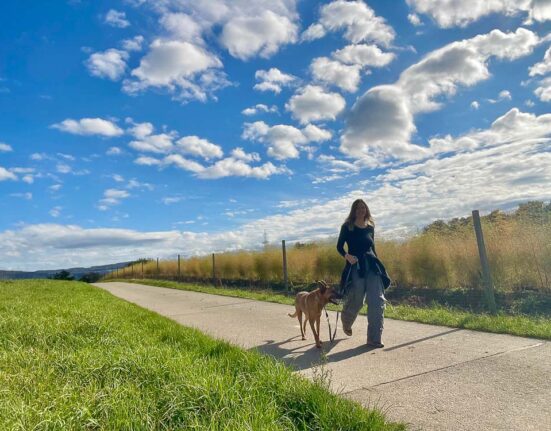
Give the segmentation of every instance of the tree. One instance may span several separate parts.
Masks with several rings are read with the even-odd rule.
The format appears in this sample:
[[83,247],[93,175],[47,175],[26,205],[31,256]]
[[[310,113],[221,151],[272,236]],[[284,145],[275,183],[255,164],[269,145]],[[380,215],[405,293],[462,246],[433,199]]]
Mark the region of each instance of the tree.
[[100,280],[102,276],[100,273],[93,272],[90,272],[83,274],[79,280],[79,281],[89,283],[94,283]]
[[55,273],[51,278],[51,279],[58,280],[74,280],[74,278],[69,271],[63,270],[62,271]]

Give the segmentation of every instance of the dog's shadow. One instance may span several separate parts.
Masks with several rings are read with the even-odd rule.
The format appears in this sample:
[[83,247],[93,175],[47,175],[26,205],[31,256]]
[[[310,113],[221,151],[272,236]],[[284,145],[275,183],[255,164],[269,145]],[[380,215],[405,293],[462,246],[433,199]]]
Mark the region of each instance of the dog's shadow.
[[[264,344],[255,347],[250,350],[255,350],[263,354],[271,356],[298,370],[308,369],[326,363],[335,361],[337,355],[330,355],[331,350],[336,347],[340,340],[328,341],[324,341],[321,348],[317,348],[313,339],[302,341],[300,335],[289,338],[283,341],[266,340]],[[363,352],[367,351],[364,347]],[[363,353],[358,351],[356,354]],[[303,344],[296,344],[298,342]]]

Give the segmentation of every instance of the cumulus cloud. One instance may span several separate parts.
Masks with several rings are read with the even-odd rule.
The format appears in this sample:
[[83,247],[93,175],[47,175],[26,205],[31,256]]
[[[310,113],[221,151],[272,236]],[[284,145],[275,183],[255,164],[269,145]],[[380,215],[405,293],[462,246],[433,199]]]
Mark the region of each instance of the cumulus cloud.
[[255,72],[255,77],[259,82],[255,84],[254,89],[260,91],[272,91],[277,94],[281,93],[282,87],[290,85],[296,81],[296,77],[292,75],[286,74],[282,72],[276,68],[272,68],[268,70],[259,70]]
[[502,14],[508,16],[517,15],[523,13],[528,14],[529,20],[544,21],[551,19],[551,3],[547,0],[490,0],[486,1],[470,0],[407,0],[408,5],[418,13],[429,15],[441,28],[460,27],[464,27],[476,21],[485,16],[492,14]]
[[219,58],[202,47],[185,41],[156,39],[150,46],[149,52],[141,60],[139,66],[130,73],[136,79],[124,79],[123,84],[123,90],[130,94],[136,94],[151,87],[167,90],[176,99],[182,101],[197,100],[204,101],[216,91],[229,85],[224,73],[217,70],[223,66]]
[[0,142],[0,152],[9,152],[13,151],[13,148],[9,145],[3,142]]
[[414,13],[412,14],[408,14],[408,19],[411,24],[415,26],[419,26],[423,24],[422,23],[418,15]]
[[317,81],[323,82],[334,85],[346,91],[351,92],[356,92],[360,81],[360,74],[361,66],[357,65],[347,65],[337,61],[331,60],[326,57],[320,57],[313,60],[310,66],[310,69],[313,76]]
[[16,181],[18,179],[16,175],[5,168],[0,166],[0,181],[12,180]]
[[122,150],[118,147],[110,147],[106,152],[107,155],[118,155],[122,154]]
[[551,101],[551,76],[540,81],[539,85],[534,92],[539,99],[544,102],[548,102]]
[[123,130],[114,123],[110,121],[99,118],[84,118],[80,120],[67,119],[59,123],[54,124],[49,127],[57,129],[63,132],[80,135],[85,135],[89,136],[94,135],[98,135],[108,137],[115,137],[124,134]]
[[338,0],[325,5],[321,9],[319,22],[311,25],[302,35],[302,40],[312,40],[323,36],[328,31],[333,31],[344,30],[344,35],[346,39],[353,43],[368,42],[373,42],[385,46],[389,46],[395,37],[395,33],[391,26],[388,25],[383,18],[376,16],[374,12],[367,4],[362,1],[350,1]]
[[130,39],[126,39],[122,41],[122,46],[125,51],[141,51],[143,42],[144,41],[144,37],[140,35],[139,35]]
[[426,55],[422,60],[403,71],[398,81],[394,84],[377,86],[370,89],[356,101],[346,119],[347,125],[341,140],[341,152],[353,157],[373,157],[381,162],[392,159],[405,160],[413,160],[425,157],[429,154],[426,148],[411,143],[411,138],[415,132],[414,116],[420,113],[433,111],[441,108],[443,97],[455,95],[459,86],[472,86],[481,81],[490,78],[487,61],[492,57],[507,60],[513,60],[531,53],[539,41],[536,34],[520,27],[516,32],[504,33],[498,30],[466,40],[451,43]]
[[276,53],[282,45],[296,42],[297,38],[298,28],[297,24],[286,16],[279,15],[269,10],[267,10],[256,16],[237,16],[226,23],[221,34],[221,42],[223,46],[227,48],[230,54],[235,57],[245,60],[257,55],[267,58]]
[[542,61],[535,64],[529,69],[529,75],[531,76],[544,75],[551,72],[551,47],[545,53]]
[[329,131],[325,130],[313,125],[307,125],[303,130],[287,125],[280,125],[270,126],[261,121],[251,123],[246,123],[243,131],[242,138],[267,144],[267,149],[268,155],[279,160],[294,158],[298,158],[301,150],[307,149],[307,144],[314,142],[322,142],[331,139],[332,135]]
[[85,63],[90,73],[94,76],[110,79],[114,81],[120,79],[125,72],[126,68],[126,62],[128,59],[128,52],[116,49],[109,49],[103,52],[97,52],[91,55]]
[[335,120],[337,116],[344,110],[346,103],[344,98],[339,93],[326,92],[322,87],[313,85],[309,85],[300,89],[289,101],[285,106],[287,110],[291,112],[293,117],[298,120],[303,124],[315,121],[328,120]]
[[349,45],[342,49],[333,52],[333,57],[343,63],[347,64],[376,67],[382,67],[388,65],[396,56],[392,53],[383,52],[380,48],[375,45],[361,44],[356,45]]
[[206,160],[223,157],[223,153],[222,148],[218,145],[210,143],[208,140],[200,138],[196,136],[187,136],[177,140],[177,149],[184,154],[187,154],[201,157]]
[[112,206],[120,204],[123,199],[130,197],[130,194],[126,190],[116,189],[108,189],[104,191],[103,198],[99,201],[98,208],[103,211],[107,210]]
[[248,116],[252,116],[262,112],[267,113],[275,113],[279,112],[277,106],[273,105],[270,107],[264,104],[258,104],[254,106],[247,108],[242,111],[242,114]]
[[130,26],[130,22],[126,18],[126,13],[112,9],[107,12],[105,19],[105,23],[114,27],[123,28]]

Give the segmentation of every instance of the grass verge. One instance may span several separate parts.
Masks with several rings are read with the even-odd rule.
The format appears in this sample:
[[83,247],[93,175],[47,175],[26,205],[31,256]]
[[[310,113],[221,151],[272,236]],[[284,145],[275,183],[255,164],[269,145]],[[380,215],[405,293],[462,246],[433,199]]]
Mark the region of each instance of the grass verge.
[[[513,315],[502,313],[495,315],[480,313],[475,313],[435,304],[423,307],[418,307],[406,305],[389,305],[385,311],[385,317],[401,320],[488,332],[500,333],[551,340],[551,318],[543,316],[533,316],[521,314]],[[142,279],[127,280],[121,279],[111,281],[132,282],[154,286],[172,288],[227,296],[231,296],[292,305],[294,301],[294,297],[268,290],[257,290],[229,288],[220,288],[212,286],[179,283],[173,281]],[[368,308],[364,306],[360,313],[366,314]],[[327,308],[337,310],[333,305]]]
[[106,292],[84,283],[47,280],[0,281],[0,429],[20,430],[39,429],[80,429],[148,430],[159,429],[242,430],[404,430],[404,425],[387,422],[377,410],[365,410],[359,405],[330,393],[325,380],[310,382],[296,375],[283,364],[254,352],[249,352],[211,338],[137,306],[118,299]]

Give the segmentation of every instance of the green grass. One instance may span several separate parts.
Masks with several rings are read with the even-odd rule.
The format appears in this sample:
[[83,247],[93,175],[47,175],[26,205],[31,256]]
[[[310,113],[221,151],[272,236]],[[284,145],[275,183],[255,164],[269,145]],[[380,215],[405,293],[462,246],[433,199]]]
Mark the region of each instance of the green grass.
[[[520,314],[514,315],[499,313],[495,315],[480,313],[475,313],[435,304],[424,307],[417,307],[406,305],[399,305],[387,306],[385,317],[401,320],[412,321],[430,324],[488,332],[501,333],[551,340],[551,319],[543,316],[532,316]],[[189,284],[160,280],[139,280],[118,280],[124,282],[132,282],[155,286],[173,288],[222,295],[253,299],[292,305],[294,301],[294,297],[268,290],[261,291],[257,290],[219,288],[211,286]],[[364,306],[360,313],[366,314],[368,308]],[[327,308],[337,310],[333,305]]]
[[45,280],[0,282],[0,429],[5,430],[146,430],[198,429],[203,430],[403,430],[406,426],[386,422],[381,412],[364,410],[359,405],[330,393],[324,378],[311,382],[294,374],[289,368],[273,359],[214,340],[193,329],[183,327],[170,320],[114,297],[105,291],[83,283]]

